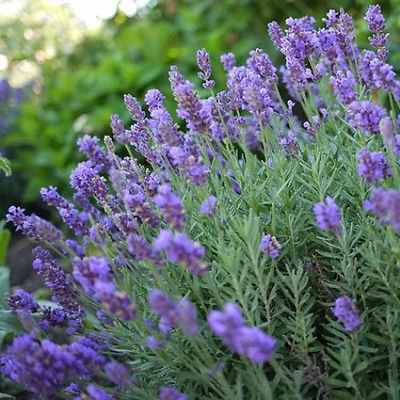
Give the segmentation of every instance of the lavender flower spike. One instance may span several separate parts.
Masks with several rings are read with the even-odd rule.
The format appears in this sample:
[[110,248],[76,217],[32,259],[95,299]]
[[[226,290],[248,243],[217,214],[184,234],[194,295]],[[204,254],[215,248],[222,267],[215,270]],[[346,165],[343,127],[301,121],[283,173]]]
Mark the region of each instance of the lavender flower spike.
[[203,262],[202,259],[205,253],[205,249],[197,242],[192,241],[183,233],[176,233],[175,235],[169,230],[162,230],[154,242],[154,246],[156,250],[160,251],[164,250],[168,260],[172,263],[177,263],[187,268],[193,275],[202,275],[207,271],[208,267],[207,263]]
[[353,300],[347,296],[336,299],[335,304],[333,311],[335,317],[344,323],[345,330],[348,332],[353,332],[359,329],[359,327],[362,323],[355,309],[355,305]]
[[162,184],[158,189],[158,193],[153,198],[153,202],[163,211],[163,215],[166,222],[171,225],[173,229],[183,230],[186,218],[185,212],[182,206],[180,197],[174,194],[169,184]]
[[184,394],[179,392],[175,389],[170,387],[162,387],[160,390],[159,396],[159,400],[188,400],[188,397]]
[[260,247],[261,250],[266,253],[273,259],[277,258],[279,256],[279,252],[281,248],[280,244],[275,237],[268,234],[264,235],[261,242]]
[[216,210],[217,198],[214,196],[209,196],[209,197],[205,199],[205,200],[201,205],[200,209],[200,213],[206,215],[210,217],[214,217],[216,212]]
[[215,82],[214,81],[209,79],[211,77],[211,73],[210,58],[208,52],[204,49],[202,49],[197,51],[197,63],[201,72],[198,73],[198,76],[204,81],[203,86],[204,88],[209,89],[213,88],[215,86]]
[[358,158],[359,162],[358,167],[358,175],[365,178],[366,183],[371,184],[376,184],[378,180],[382,179],[387,176],[390,176],[392,172],[388,165],[383,153],[381,152],[370,152],[366,149],[364,149],[358,153]]
[[375,5],[370,5],[365,16],[365,20],[367,21],[368,25],[368,29],[373,33],[377,33],[382,32],[385,28],[385,20],[381,12],[381,9],[379,4]]
[[242,355],[246,356],[254,362],[260,364],[268,361],[274,354],[277,343],[276,339],[255,327],[248,327],[244,325],[244,321],[239,308],[231,302],[224,306],[224,311],[213,311],[208,315],[207,322],[214,334],[221,337],[222,341],[233,351]]
[[8,297],[7,302],[10,307],[13,311],[23,310],[24,311],[35,312],[39,311],[40,307],[38,303],[34,299],[31,294],[28,293],[22,289],[18,289]]
[[340,234],[340,228],[341,216],[339,207],[332,198],[328,196],[325,201],[325,203],[322,202],[315,204],[313,210],[315,214],[318,226],[322,230],[329,230],[337,234]]

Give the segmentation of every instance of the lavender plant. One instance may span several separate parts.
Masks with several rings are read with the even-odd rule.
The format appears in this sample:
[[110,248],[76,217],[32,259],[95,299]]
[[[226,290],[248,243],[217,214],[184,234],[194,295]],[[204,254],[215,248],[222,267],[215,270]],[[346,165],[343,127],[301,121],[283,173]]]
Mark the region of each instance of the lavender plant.
[[[268,25],[271,39],[286,61],[278,72],[262,49],[251,51],[245,66],[238,66],[232,53],[220,57],[227,74],[226,90],[217,92],[206,50],[198,51],[199,74],[203,88],[198,91],[173,65],[168,76],[177,105],[177,123],[164,106],[164,95],[154,88],[145,95],[146,111],[131,94],[123,98],[134,123],[127,129],[116,114],[111,119],[112,138],[107,136],[103,148],[96,139],[85,136],[78,145],[89,158],[74,169],[70,182],[75,191],[73,203],[61,197],[53,187],[41,190],[44,202],[56,208],[71,234],[65,234],[36,215],[26,215],[23,208],[11,207],[6,218],[21,232],[37,241],[34,266],[52,292],[52,304],[44,306],[20,289],[10,295],[8,303],[28,332],[16,337],[2,358],[2,374],[26,386],[40,398],[101,399],[366,399],[399,398],[400,294],[399,264],[400,194],[398,151],[400,86],[388,61],[386,25],[379,6],[371,6],[365,16],[371,33],[371,49],[358,49],[351,17],[343,11],[329,11],[322,28],[316,28],[312,17],[288,18],[285,31],[274,22]],[[146,166],[136,163],[132,150],[140,152],[147,160]],[[116,141],[126,149],[126,155],[117,155],[113,147]],[[285,99],[280,76],[290,98]],[[60,331],[69,334],[58,341]]]

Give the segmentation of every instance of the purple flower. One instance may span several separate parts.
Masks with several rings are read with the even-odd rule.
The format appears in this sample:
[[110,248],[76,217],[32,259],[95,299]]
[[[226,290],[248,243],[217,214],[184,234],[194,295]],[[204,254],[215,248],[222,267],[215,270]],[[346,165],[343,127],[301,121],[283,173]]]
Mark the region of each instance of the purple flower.
[[87,213],[79,213],[77,209],[74,206],[61,196],[57,193],[57,188],[51,186],[47,189],[43,187],[40,192],[42,199],[50,206],[54,206],[57,210],[62,219],[70,228],[74,230],[75,234],[79,236],[88,234],[87,222],[88,218]]
[[200,209],[200,213],[206,215],[210,217],[214,217],[215,216],[216,210],[217,198],[214,196],[209,196],[201,205]]
[[205,48],[197,51],[197,61],[198,67],[202,71],[198,73],[199,78],[203,80],[204,81],[203,86],[204,88],[209,89],[213,88],[215,86],[215,82],[214,81],[209,79],[211,77],[211,73],[210,58],[208,53]]
[[65,348],[74,359],[74,369],[79,376],[88,377],[102,368],[105,363],[105,359],[97,350],[86,343],[85,345],[85,340],[81,340],[72,343]]
[[184,394],[179,392],[175,389],[170,387],[162,387],[160,390],[159,396],[159,400],[188,400],[188,397]]
[[145,101],[148,106],[150,112],[151,118],[148,123],[153,135],[162,146],[178,146],[183,144],[183,140],[178,131],[178,126],[173,121],[163,102],[165,98],[163,94],[158,89],[150,89],[145,96]]
[[134,379],[133,379],[128,376],[128,371],[126,367],[122,364],[118,362],[114,361],[107,363],[104,368],[106,374],[109,380],[117,385],[122,386],[129,386],[133,384],[134,384]]
[[208,315],[207,320],[208,324],[215,335],[220,336],[225,344],[231,347],[236,351],[234,338],[236,331],[244,325],[244,320],[241,314],[239,307],[232,303],[226,303],[223,311],[213,311]]
[[180,75],[175,66],[172,66],[170,70],[170,77],[171,87],[173,91],[174,97],[178,104],[177,113],[178,117],[186,121],[187,126],[194,134],[201,134],[207,127],[207,125],[201,116],[201,102],[197,92],[195,91],[191,82],[183,79],[182,75]]
[[237,343],[236,345],[238,353],[246,356],[255,363],[261,364],[266,362],[274,355],[277,344],[277,340],[256,327],[248,327],[244,326],[237,330],[235,339]]
[[338,298],[335,302],[335,306],[333,310],[334,316],[344,323],[345,330],[348,332],[354,332],[359,329],[359,327],[362,323],[356,311],[354,301],[350,298],[346,296]]
[[82,388],[81,385],[75,383],[71,383],[65,390],[66,392],[76,395],[82,394],[81,393]]
[[395,88],[395,73],[393,69],[392,65],[386,63],[382,60],[380,56],[376,56],[375,52],[364,50],[361,57],[358,62],[362,78],[366,86],[369,88],[376,90],[380,88],[384,88],[385,90],[389,91]]
[[365,18],[368,24],[368,28],[371,32],[376,33],[382,32],[385,28],[385,20],[381,12],[381,9],[379,4],[375,5],[370,5],[366,13]]
[[257,48],[257,49],[250,52],[250,56],[247,62],[248,67],[252,69],[256,73],[263,78],[268,85],[276,85],[278,82],[278,77],[276,73],[276,68],[272,64],[268,56],[264,53],[262,49]]
[[232,53],[229,53],[221,55],[220,60],[223,65],[224,69],[228,72],[233,69],[236,65],[236,62],[235,57]]
[[98,172],[108,171],[111,165],[111,163],[107,156],[100,147],[98,143],[99,143],[99,138],[93,136],[85,135],[84,134],[83,138],[78,139],[77,143],[80,151],[84,153],[89,159],[94,169]]
[[153,202],[162,210],[165,221],[174,229],[183,230],[186,218],[185,212],[182,206],[181,198],[172,192],[171,186],[168,184],[162,184],[158,189],[158,193],[153,198]]
[[335,94],[341,102],[345,104],[349,104],[356,99],[355,86],[356,88],[356,81],[353,75],[350,71],[346,71],[346,75],[342,70],[338,70],[335,75],[330,77],[329,82],[332,86]]
[[377,49],[377,53],[379,58],[384,62],[387,58],[389,54],[388,50],[386,50],[386,47],[388,43],[388,40],[389,34],[378,33],[374,33],[371,37],[368,38],[371,46]]
[[192,303],[187,299],[183,299],[177,305],[172,301],[167,294],[158,289],[153,289],[149,294],[148,298],[150,306],[155,313],[161,317],[159,325],[160,330],[165,334],[172,328],[179,326],[181,326],[188,336],[194,336],[198,334],[200,330],[197,319],[197,313]]
[[358,154],[358,158],[359,162],[358,167],[358,175],[364,177],[367,184],[376,184],[379,180],[391,175],[391,170],[388,166],[387,162],[382,152],[370,152],[366,149],[362,149]]
[[258,328],[254,327],[246,327],[239,308],[235,305],[231,303],[226,303],[223,311],[213,311],[208,315],[207,320],[208,324],[215,335],[219,336],[226,345],[233,351],[248,357],[254,362],[259,363],[263,363],[267,361],[273,356],[277,342],[274,338],[268,335]]
[[180,325],[188,336],[196,336],[200,332],[200,328],[198,324],[197,315],[196,309],[192,303],[188,299],[184,298],[184,299],[180,301],[177,305],[178,314],[179,318],[179,323]]
[[380,132],[382,136],[384,145],[388,148],[393,148],[395,147],[396,139],[394,133],[394,127],[392,121],[390,117],[385,117],[381,119],[380,124]]
[[195,275],[202,275],[207,271],[208,267],[207,263],[203,262],[202,259],[205,253],[205,249],[197,242],[192,241],[183,233],[176,233],[175,235],[169,230],[162,230],[157,238],[155,239],[154,246],[156,250],[160,251],[164,250],[169,262],[173,263],[177,263],[187,268],[192,273]]
[[325,203],[321,202],[315,204],[313,210],[315,214],[318,225],[321,230],[329,230],[337,234],[340,234],[340,225],[341,219],[340,208],[331,197],[327,196],[325,200]]
[[148,297],[149,305],[155,313],[161,317],[161,321],[160,322],[162,330],[164,333],[170,329],[178,325],[178,311],[176,306],[172,300],[162,291],[158,289],[154,289],[150,291]]
[[75,169],[71,174],[70,179],[70,183],[72,188],[78,191],[77,192],[86,197],[90,197],[93,196],[105,201],[109,192],[108,188],[101,177],[97,173],[88,162],[81,162]]
[[135,233],[131,233],[127,238],[126,242],[127,242],[129,252],[138,260],[150,259],[157,263],[161,263],[161,257],[159,253],[155,251],[152,247],[146,240],[144,237]]
[[271,97],[269,88],[265,86],[262,79],[259,74],[256,73],[252,70],[248,70],[246,76],[241,80],[242,108],[249,111],[260,125],[263,126],[267,125],[273,112]]
[[127,109],[133,121],[143,121],[145,118],[145,114],[142,110],[141,106],[138,100],[134,97],[129,94],[125,94],[124,97],[124,102]]
[[2,374],[9,377],[13,380],[26,386],[37,395],[42,397],[49,398],[56,394],[57,391],[66,386],[71,378],[82,375],[82,371],[79,363],[76,357],[70,352],[68,348],[64,348],[48,340],[39,341],[27,334],[16,337],[13,342],[1,360],[2,367],[1,370]]
[[391,224],[398,233],[400,233],[400,192],[390,189],[377,188],[372,191],[369,201],[367,200],[364,205],[364,210],[373,212],[379,219],[380,223],[384,225]]
[[[40,247],[36,247],[33,251],[34,258],[33,267],[44,280],[46,285],[50,288],[52,295],[52,301],[57,302],[63,308],[55,310],[48,310],[44,314],[42,323],[46,324],[46,319],[49,325],[59,325],[58,320],[61,324],[68,323],[68,330],[70,334],[81,329],[84,312],[78,301],[78,294],[73,285],[73,282],[70,276],[64,272],[50,252]],[[42,327],[46,326],[41,324]]]
[[274,45],[277,50],[280,50],[281,43],[284,36],[284,34],[278,23],[275,21],[271,21],[273,22],[268,23],[268,33]]
[[108,261],[105,257],[98,257],[93,256],[80,260],[74,259],[74,267],[73,276],[80,284],[86,293],[93,297],[93,299],[101,303],[105,309],[113,315],[125,320],[135,319],[137,311],[135,306],[127,294],[117,290],[113,281],[111,270],[109,266]]
[[298,145],[297,134],[291,130],[290,129],[285,132],[280,132],[278,136],[279,138],[279,144],[287,155],[293,157],[296,153],[298,149]]
[[208,167],[202,163],[202,158],[193,146],[189,144],[183,146],[173,146],[169,148],[168,154],[171,160],[172,167],[180,167],[192,183],[197,186],[202,185],[206,182],[207,179]]
[[100,400],[113,400],[113,397],[109,395],[103,390],[97,387],[92,384],[89,384],[86,389],[88,395],[92,397],[89,398],[93,399]]
[[10,307],[13,311],[23,310],[31,312],[35,312],[39,311],[40,307],[38,303],[34,299],[31,294],[28,293],[22,289],[17,289],[8,297],[7,302]]
[[268,234],[267,234],[262,237],[262,239],[260,244],[260,248],[263,252],[267,253],[272,259],[278,258],[281,247],[280,243],[279,243],[275,237]]
[[125,206],[128,212],[131,212],[135,215],[140,218],[143,223],[145,223],[151,227],[154,228],[158,227],[160,222],[159,217],[150,205],[146,194],[143,188],[139,184],[132,183],[127,190],[123,191]]
[[113,136],[114,139],[123,145],[124,145],[128,144],[130,140],[131,132],[127,130],[125,130],[123,121],[121,120],[117,114],[115,114],[111,116],[111,123],[110,125],[112,130]]
[[381,119],[386,115],[386,111],[376,104],[368,101],[353,101],[349,107],[349,111],[351,118],[351,122],[354,126],[359,128],[365,132],[363,133],[379,133],[379,124]]
[[157,340],[154,336],[150,335],[148,335],[146,339],[146,346],[149,348],[162,348],[165,346],[165,342],[161,342]]
[[20,231],[26,236],[33,238],[39,242],[46,242],[55,243],[61,239],[61,231],[45,220],[33,214],[30,216],[25,215],[25,209],[19,207],[11,206],[8,210],[6,217],[7,222],[11,222],[16,226],[16,231]]

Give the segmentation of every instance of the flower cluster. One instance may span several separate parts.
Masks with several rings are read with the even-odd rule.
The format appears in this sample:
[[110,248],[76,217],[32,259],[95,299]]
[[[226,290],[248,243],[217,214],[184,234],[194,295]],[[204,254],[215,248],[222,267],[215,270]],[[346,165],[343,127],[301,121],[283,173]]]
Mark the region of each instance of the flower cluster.
[[92,256],[88,258],[78,259],[74,259],[74,270],[73,274],[75,279],[82,287],[85,292],[93,297],[93,299],[101,303],[103,306],[111,315],[116,316],[124,320],[130,320],[136,318],[136,308],[127,294],[117,290],[113,281],[110,267],[106,258]]
[[207,321],[211,329],[215,335],[219,336],[222,340],[231,350],[240,354],[246,356],[256,363],[263,363],[269,360],[274,354],[277,343],[276,339],[270,336],[259,329],[254,327],[248,327],[244,325],[244,320],[238,307],[235,304],[229,303],[224,306],[224,311],[212,311],[208,316]]
[[188,238],[186,234],[182,233],[173,233],[169,230],[162,230],[154,243],[155,250],[164,251],[169,262],[173,263],[177,263],[187,268],[192,274],[201,275],[207,271],[208,267],[207,263],[202,260],[206,250],[197,242],[194,242]]
[[273,259],[278,258],[281,247],[280,243],[279,243],[275,237],[268,234],[267,234],[265,235],[264,235],[261,242],[260,247],[261,250],[266,253]]
[[337,234],[339,234],[341,230],[340,227],[340,223],[342,218],[340,212],[340,208],[330,196],[326,196],[325,202],[320,202],[314,205],[313,211],[316,217],[317,224],[321,230],[329,230]]
[[334,316],[344,323],[345,330],[348,332],[353,332],[359,329],[359,327],[362,323],[356,311],[354,301],[346,296],[338,298],[335,302],[335,306],[333,310]]
[[43,397],[49,397],[54,395],[61,388],[74,377],[86,377],[96,373],[96,370],[104,365],[104,358],[91,348],[77,343],[66,347],[62,347],[48,340],[39,341],[27,334],[16,338],[6,354],[2,359],[2,373],[19,382],[23,382],[36,394]]
[[382,188],[375,188],[372,192],[370,198],[365,202],[364,207],[366,211],[370,211],[376,215],[379,219],[380,223],[384,225],[391,224],[396,231],[400,233],[400,192],[393,190],[386,190]]
[[176,304],[162,291],[158,289],[153,289],[149,294],[148,298],[151,309],[158,315],[161,317],[159,324],[159,328],[163,333],[167,333],[171,329],[180,325],[188,336],[194,336],[198,334],[200,330],[197,319],[197,313],[192,303],[186,298]]
[[358,158],[359,162],[358,167],[358,175],[364,177],[367,184],[376,184],[379,180],[391,175],[391,170],[388,166],[387,162],[383,153],[381,152],[369,152],[366,148],[358,153]]

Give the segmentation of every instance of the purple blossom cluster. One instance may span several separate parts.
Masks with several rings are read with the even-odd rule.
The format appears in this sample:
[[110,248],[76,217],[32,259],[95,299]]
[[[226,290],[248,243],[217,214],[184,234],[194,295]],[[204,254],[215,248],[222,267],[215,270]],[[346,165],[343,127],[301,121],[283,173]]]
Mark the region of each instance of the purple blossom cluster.
[[87,222],[88,216],[86,212],[79,213],[77,209],[70,203],[60,195],[55,187],[50,187],[49,189],[43,188],[41,190],[41,195],[44,202],[46,202],[49,206],[53,206],[56,208],[64,222],[72,229],[74,230],[77,236],[86,235],[88,234]]
[[93,299],[101,303],[102,305],[112,316],[127,320],[135,319],[137,310],[128,295],[122,291],[118,291],[113,280],[112,273],[108,261],[105,257],[98,257],[93,256],[80,259],[74,259],[74,268],[73,275],[75,279],[81,286],[86,293],[93,297]]
[[217,199],[215,196],[210,196],[204,200],[200,207],[200,213],[204,215],[206,215],[210,217],[214,217],[216,213],[216,209]]
[[272,259],[279,257],[279,253],[281,248],[280,244],[275,237],[268,234],[267,234],[262,237],[262,239],[260,245],[260,249],[264,252],[268,254]]
[[373,33],[378,33],[384,30],[385,28],[385,20],[381,12],[381,9],[379,4],[375,5],[373,5],[369,6],[368,10],[365,16],[365,20],[367,21],[368,25],[368,29]]
[[7,302],[11,310],[15,311],[22,310],[31,312],[35,312],[39,311],[40,307],[36,300],[32,297],[33,296],[22,289],[17,289],[8,297]]
[[364,207],[365,211],[370,211],[378,217],[381,224],[386,225],[391,224],[397,232],[400,233],[400,192],[392,189],[375,188],[372,192],[370,198],[365,202]]
[[87,156],[92,166],[96,172],[104,172],[108,171],[111,166],[111,162],[108,157],[101,148],[99,144],[99,140],[97,137],[93,137],[85,134],[82,138],[78,139],[77,143],[79,150]]
[[159,400],[188,400],[188,398],[185,394],[178,392],[175,388],[167,387],[162,387],[160,390],[159,396]]
[[368,101],[353,101],[349,106],[350,120],[353,126],[361,129],[364,133],[369,134],[367,133],[377,134],[380,132],[379,127],[380,122],[382,118],[386,115],[386,111],[378,105],[372,102]]
[[33,267],[39,275],[43,277],[46,285],[50,288],[52,295],[52,301],[59,304],[60,308],[51,309],[49,308],[45,310],[40,326],[45,329],[49,326],[60,326],[67,325],[69,334],[81,330],[82,322],[84,311],[78,300],[78,293],[73,283],[71,276],[67,275],[54,258],[49,251],[41,247],[36,247],[33,251],[35,258],[33,263]]
[[30,216],[25,215],[25,209],[19,207],[11,206],[8,211],[6,218],[7,222],[12,222],[16,228],[16,231],[21,231],[21,233],[28,237],[32,238],[39,242],[46,242],[53,243],[58,242],[61,238],[61,231],[55,227],[47,221],[33,214]]
[[173,229],[182,230],[184,226],[186,218],[185,212],[182,206],[182,203],[180,197],[173,193],[170,184],[164,184],[159,186],[157,194],[153,198],[153,202],[162,210],[164,219]]
[[319,229],[324,230],[328,230],[340,235],[341,230],[340,225],[342,217],[341,218],[340,208],[330,196],[326,196],[325,202],[320,202],[314,205],[313,209]]
[[41,342],[27,334],[25,334],[17,337],[1,360],[2,367],[1,372],[15,381],[24,384],[33,392],[37,395],[45,398],[49,398],[57,393],[58,390],[66,386],[74,378],[90,377],[96,373],[98,369],[103,367],[105,363],[105,359],[90,347],[82,345],[77,342],[67,346],[60,346],[46,339]]
[[178,303],[174,303],[169,296],[159,289],[152,289],[148,296],[149,305],[154,312],[161,317],[159,324],[160,331],[165,334],[171,329],[180,326],[188,336],[195,336],[201,331],[198,323],[196,310],[191,302],[185,298]]
[[261,364],[268,361],[274,354],[277,343],[276,339],[255,327],[248,327],[244,325],[244,320],[239,309],[235,304],[227,303],[224,307],[224,311],[213,311],[208,315],[207,320],[208,324],[215,335],[219,336],[222,340],[232,351],[250,358],[253,362]]
[[198,73],[199,78],[204,81],[203,86],[203,87],[207,89],[211,89],[215,86],[215,82],[212,80],[210,80],[211,74],[210,58],[208,53],[205,48],[197,51],[197,62],[200,70],[202,71]]
[[179,264],[188,269],[188,271],[195,275],[202,275],[208,271],[208,264],[202,260],[205,254],[205,249],[200,244],[189,239],[185,233],[175,233],[165,229],[160,232],[159,236],[155,239],[154,246],[157,251],[164,251],[169,262]]
[[391,175],[391,169],[390,169],[383,153],[381,152],[370,152],[366,149],[364,149],[358,153],[358,158],[359,162],[358,167],[358,175],[365,178],[366,183],[371,184],[376,184],[379,180]]
[[359,327],[362,323],[356,311],[354,302],[350,297],[345,296],[335,300],[335,306],[333,310],[334,316],[344,323],[344,327],[347,332],[354,332],[359,329]]

